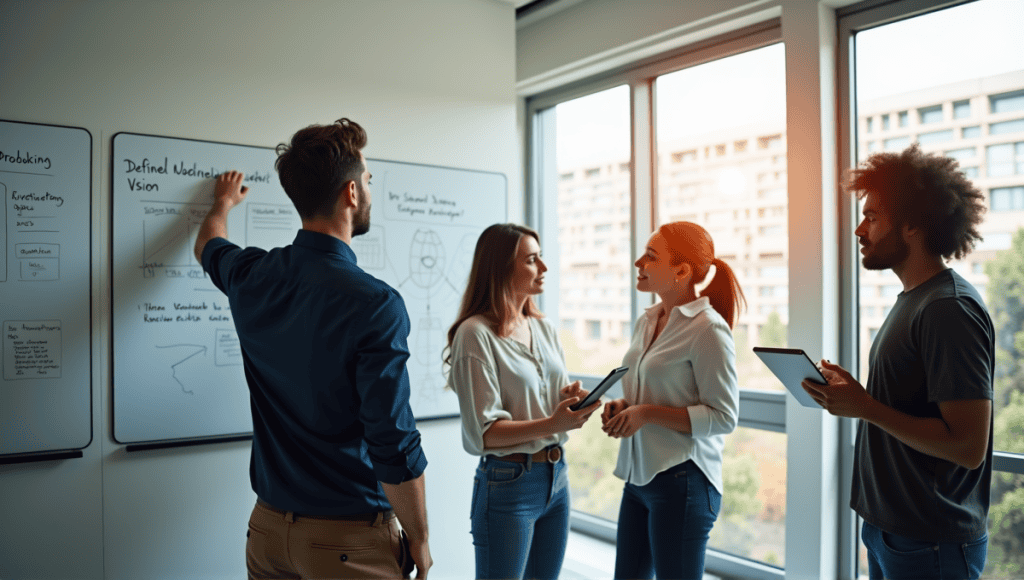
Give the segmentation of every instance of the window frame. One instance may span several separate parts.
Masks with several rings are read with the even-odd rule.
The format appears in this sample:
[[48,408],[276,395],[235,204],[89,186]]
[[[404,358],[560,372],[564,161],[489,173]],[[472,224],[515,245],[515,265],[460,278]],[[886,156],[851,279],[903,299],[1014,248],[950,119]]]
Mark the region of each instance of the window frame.
[[[637,248],[643,247],[650,232],[658,222],[655,117],[655,80],[660,76],[782,42],[781,18],[772,18],[637,62],[627,68],[612,71],[530,96],[526,100],[526,159],[528,191],[526,198],[526,222],[537,229],[543,240],[556,233],[554,216],[557,211],[557,195],[545,194],[544,184],[557,184],[558,176],[553,147],[544,148],[544,140],[554,133],[554,108],[557,104],[622,85],[629,86],[632,135],[630,197],[631,261],[638,259]],[[781,433],[786,433],[786,393],[741,389],[739,426]],[[706,557],[706,568],[710,573],[763,580],[782,580],[786,574],[783,568],[709,548]],[[610,542],[615,542],[617,524],[585,513],[572,511],[570,529]],[[653,296],[639,292],[633,287],[631,291],[631,320],[633,325],[647,306],[653,305]],[[603,377],[571,374],[569,380],[580,380],[584,388],[592,389]],[[557,316],[557,299],[540,296],[541,307],[550,316]],[[550,277],[558,272],[558,263],[552,264],[552,251],[546,254]],[[618,385],[609,392],[609,396],[622,396]]]

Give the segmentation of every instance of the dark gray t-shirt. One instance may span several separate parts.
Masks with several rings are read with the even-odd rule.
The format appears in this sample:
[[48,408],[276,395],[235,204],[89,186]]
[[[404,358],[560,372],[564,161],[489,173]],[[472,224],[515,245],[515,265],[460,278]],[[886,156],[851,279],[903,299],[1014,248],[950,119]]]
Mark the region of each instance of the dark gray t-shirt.
[[[938,403],[951,400],[993,399],[994,327],[978,291],[950,268],[909,291],[900,293],[893,308],[879,330],[870,350],[867,390],[877,401],[915,417],[941,417]],[[954,463],[916,451],[878,427],[861,420],[858,429],[850,506],[869,523],[887,532],[919,540],[941,542],[966,542],[979,538],[986,532],[992,465],[991,423],[986,461],[977,469],[969,470]]]

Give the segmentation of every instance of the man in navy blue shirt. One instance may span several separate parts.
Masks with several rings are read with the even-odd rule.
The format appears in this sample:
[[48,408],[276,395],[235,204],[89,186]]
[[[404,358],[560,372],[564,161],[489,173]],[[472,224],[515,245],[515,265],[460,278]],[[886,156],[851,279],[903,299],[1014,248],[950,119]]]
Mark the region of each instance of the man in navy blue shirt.
[[214,202],[199,231],[195,253],[216,286],[228,296],[243,355],[245,375],[249,386],[254,435],[249,476],[258,499],[249,523],[246,557],[249,578],[406,578],[415,564],[418,578],[425,578],[432,563],[429,549],[423,472],[427,463],[409,403],[410,387],[407,373],[409,316],[398,292],[358,268],[350,239],[369,230],[371,195],[364,155],[367,134],[359,125],[344,118],[331,125],[306,127],[278,148],[277,168],[281,183],[302,218],[302,227],[291,246],[273,249],[241,248],[227,240],[227,213],[247,195],[241,172],[227,171],[216,179]]

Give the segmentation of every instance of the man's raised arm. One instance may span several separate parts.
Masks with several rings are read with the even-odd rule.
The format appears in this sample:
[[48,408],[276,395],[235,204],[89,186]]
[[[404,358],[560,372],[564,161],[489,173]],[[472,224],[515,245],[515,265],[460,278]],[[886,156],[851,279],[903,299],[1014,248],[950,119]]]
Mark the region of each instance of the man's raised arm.
[[219,237],[227,238],[227,217],[230,210],[241,202],[249,191],[249,187],[241,185],[245,174],[233,170],[220,174],[216,180],[213,205],[207,214],[199,230],[194,251],[197,260],[202,264],[202,253],[206,245],[211,239]]

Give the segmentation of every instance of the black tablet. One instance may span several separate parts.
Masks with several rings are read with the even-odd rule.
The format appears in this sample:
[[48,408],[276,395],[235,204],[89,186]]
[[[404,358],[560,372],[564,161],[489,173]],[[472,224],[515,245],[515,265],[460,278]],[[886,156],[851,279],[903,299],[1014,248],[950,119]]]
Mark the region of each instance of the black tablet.
[[571,411],[575,411],[587,407],[596,401],[609,389],[618,382],[628,369],[628,367],[620,367],[611,371],[589,395],[582,400],[570,406]]
[[823,376],[820,371],[802,349],[754,347],[753,351],[803,406],[821,408],[803,388],[801,384],[803,380],[807,379],[827,385],[827,381]]

